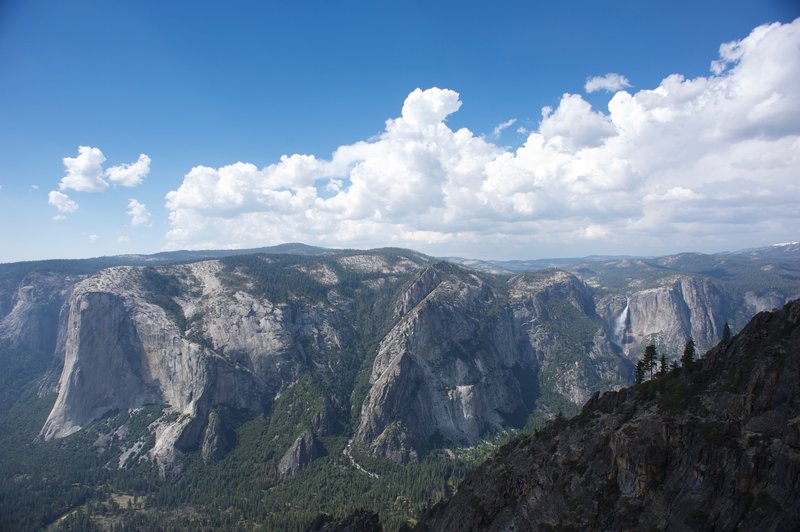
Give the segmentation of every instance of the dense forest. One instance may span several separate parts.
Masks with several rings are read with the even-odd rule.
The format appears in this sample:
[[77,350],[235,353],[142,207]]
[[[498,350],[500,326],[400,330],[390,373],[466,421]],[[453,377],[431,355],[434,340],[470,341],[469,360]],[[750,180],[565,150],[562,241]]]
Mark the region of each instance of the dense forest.
[[[346,436],[322,437],[325,455],[289,481],[277,482],[274,463],[288,444],[279,419],[274,425],[261,417],[245,420],[236,430],[237,447],[217,464],[206,466],[197,451],[191,455],[183,475],[173,480],[160,480],[153,464],[144,458],[146,453],[121,453],[119,449],[129,449],[137,442],[153,437],[147,427],[161,416],[163,407],[155,405],[137,411],[116,413],[63,440],[33,443],[55,396],[38,397],[38,382],[24,377],[12,382],[5,376],[0,409],[0,445],[4,450],[0,467],[0,530],[33,530],[56,523],[63,530],[90,530],[109,527],[113,530],[227,528],[301,529],[322,512],[340,516],[360,507],[379,510],[385,528],[397,529],[412,521],[424,508],[451,494],[463,476],[511,433],[479,447],[427,455],[421,463],[401,465],[352,451],[353,458],[372,476],[354,468],[343,452],[348,440]],[[153,442],[145,441],[144,450]]]

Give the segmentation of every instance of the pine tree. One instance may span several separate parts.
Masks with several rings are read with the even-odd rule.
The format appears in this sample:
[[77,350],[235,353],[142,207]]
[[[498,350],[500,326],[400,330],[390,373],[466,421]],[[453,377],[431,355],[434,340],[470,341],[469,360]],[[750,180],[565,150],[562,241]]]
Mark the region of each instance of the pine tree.
[[637,360],[635,374],[636,384],[640,384],[644,381],[645,366],[644,361],[641,357]]
[[656,349],[654,344],[651,344],[646,347],[643,359],[644,359],[644,369],[650,373],[650,378],[652,379],[654,370],[657,363],[657,354]]
[[732,333],[731,335],[731,330],[727,321],[726,321],[724,325],[722,336],[722,342],[728,343],[731,339]]
[[667,369],[667,364],[666,359],[664,354],[662,352],[660,359],[660,364],[659,375],[664,376],[662,375],[666,375]]
[[690,371],[694,363],[695,354],[695,347],[693,339],[690,337],[686,342],[682,357],[681,358],[681,365],[685,371]]

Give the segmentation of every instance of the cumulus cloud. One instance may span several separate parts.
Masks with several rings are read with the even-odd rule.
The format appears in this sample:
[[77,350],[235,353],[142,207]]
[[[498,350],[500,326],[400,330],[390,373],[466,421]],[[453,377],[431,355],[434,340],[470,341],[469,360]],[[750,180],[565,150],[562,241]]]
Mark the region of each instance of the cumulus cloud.
[[421,127],[439,124],[449,115],[457,111],[461,105],[458,92],[448,89],[440,89],[435,87],[424,91],[417,88],[406,98],[402,110],[402,118],[408,124]]
[[79,146],[78,150],[79,152],[77,157],[64,157],[63,161],[67,174],[61,179],[60,186],[61,190],[72,190],[84,192],[100,192],[104,190],[108,187],[108,183],[102,178],[103,172],[102,164],[107,160],[100,149],[87,146]]
[[631,86],[628,80],[625,76],[615,73],[609,73],[602,76],[595,76],[587,79],[584,88],[587,93],[591,93],[599,90],[603,90],[611,92],[616,92]]
[[[116,165],[104,170],[103,165],[107,158],[99,148],[87,146],[79,146],[77,157],[64,157],[63,162],[66,172],[60,182],[59,187],[60,191],[73,190],[79,192],[102,192],[108,189],[110,182],[118,186],[133,187],[139,185],[149,173],[151,159],[145,154],[140,154],[137,160],[133,163]],[[64,219],[64,213],[70,213],[78,210],[78,204],[71,199],[63,192],[51,191],[48,196],[48,203],[58,209],[59,213],[54,219],[59,220]],[[149,214],[143,204],[138,204],[137,216],[131,215],[134,220],[142,220],[133,224],[144,223],[149,220]],[[34,190],[38,189],[38,185],[31,185]],[[129,209],[133,208],[129,203]]]
[[105,178],[118,185],[130,187],[139,185],[149,173],[150,158],[146,154],[141,154],[135,163],[113,166],[104,171],[103,164],[106,160],[105,154],[98,148],[87,146],[79,146],[77,157],[63,157],[63,163],[67,174],[60,180],[60,190],[72,190],[80,192],[102,192],[108,188],[109,183]]
[[71,213],[78,210],[78,204],[67,195],[58,191],[50,191],[48,195],[48,203],[56,208],[61,213]]
[[523,256],[599,252],[648,253],[654,248],[680,250],[688,246],[741,247],[746,241],[790,240],[787,227],[799,227],[800,173],[800,20],[791,23],[760,26],[740,41],[723,44],[709,75],[688,79],[676,74],[666,77],[656,87],[631,93],[621,89],[624,78],[587,84],[587,88],[617,90],[605,110],[595,109],[578,94],[564,94],[555,109],[544,108],[538,130],[528,132],[523,146],[509,151],[464,128],[453,131],[445,121],[462,106],[459,93],[448,89],[416,89],[406,98],[399,117],[387,120],[385,130],[375,138],[339,147],[328,159],[306,154],[287,155],[263,168],[241,162],[218,168],[195,166],[166,198],[171,227],[167,247],[238,247],[299,240],[322,245],[358,247],[388,245],[406,246],[440,254]]
[[124,164],[111,167],[106,170],[106,175],[111,182],[126,187],[132,187],[140,185],[149,172],[151,159],[145,154],[140,154],[136,162],[129,164]]
[[146,205],[141,203],[135,199],[132,198],[129,200],[127,213],[131,218],[131,225],[135,226],[147,223],[151,217],[151,213],[147,210]]
[[543,117],[539,131],[547,143],[572,151],[583,148],[596,146],[600,144],[607,138],[616,134],[616,129],[610,119],[602,113],[592,110],[591,105],[578,95],[564,94],[559,105],[555,111],[548,107],[543,109]]

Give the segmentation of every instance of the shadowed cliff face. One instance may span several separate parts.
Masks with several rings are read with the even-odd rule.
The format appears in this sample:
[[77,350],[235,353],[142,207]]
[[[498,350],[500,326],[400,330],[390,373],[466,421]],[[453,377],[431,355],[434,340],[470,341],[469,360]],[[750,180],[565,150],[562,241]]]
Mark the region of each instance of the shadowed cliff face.
[[[591,289],[574,275],[558,270],[544,270],[515,276],[509,280],[509,300],[519,337],[516,344],[524,351],[530,351],[536,362],[539,389],[542,394],[556,394],[577,409],[596,391],[619,387],[628,383],[631,375],[630,363],[622,356],[621,350],[610,341],[607,334],[608,325],[597,313]],[[536,408],[549,419],[563,407],[540,402]]]
[[434,446],[475,444],[484,435],[498,432],[508,425],[506,420],[516,412],[528,410],[517,373],[532,372],[533,359],[514,350],[513,317],[491,288],[477,276],[444,263],[433,266],[422,272],[401,297],[398,306],[399,321],[381,341],[372,369],[369,391],[362,407],[356,441],[378,454],[403,462],[417,459],[422,452]]
[[687,374],[681,370],[642,385],[593,397],[575,419],[555,421],[533,437],[519,437],[466,477],[453,498],[435,509],[419,528],[423,530],[547,529],[616,530],[666,529],[685,530],[791,530],[800,522],[800,307],[800,301],[791,302],[781,311],[758,314],[738,335],[708,352],[700,367]]
[[471,445],[506,429],[534,426],[561,411],[575,411],[596,391],[619,388],[632,381],[632,364],[643,344],[656,338],[681,348],[688,334],[710,342],[720,334],[723,323],[755,301],[764,304],[763,292],[753,291],[737,299],[713,280],[696,275],[675,275],[644,286],[627,280],[622,293],[556,269],[504,276],[481,273],[402,250],[311,257],[254,255],[159,267],[114,266],[90,275],[32,272],[20,277],[15,289],[4,281],[0,339],[18,349],[54,353],[49,382],[59,395],[39,437],[46,439],[65,437],[111,412],[153,404],[169,405],[165,418],[152,426],[157,441],[149,453],[165,475],[177,474],[184,454],[202,449],[204,461],[215,462],[233,446],[231,415],[262,415],[271,423],[291,401],[282,401],[300,381],[308,384],[301,398],[309,411],[285,427],[288,446],[307,431],[315,435],[350,430],[356,446],[395,461],[416,461],[433,448]]
[[59,315],[75,281],[67,276],[55,273],[30,273],[23,278],[12,295],[2,302],[7,311],[0,320],[0,337],[14,348],[45,352],[55,352],[57,345]]
[[560,407],[546,402],[556,394],[564,404],[580,405],[596,390],[626,384],[629,364],[605,337],[603,323],[596,313],[589,288],[572,275],[554,270],[516,276],[494,285],[469,271],[442,262],[424,270],[399,299],[397,323],[382,340],[372,368],[369,391],[362,405],[356,441],[374,453],[401,462],[417,460],[423,452],[433,447],[474,445],[482,438],[509,428],[521,428],[532,414],[547,417]]

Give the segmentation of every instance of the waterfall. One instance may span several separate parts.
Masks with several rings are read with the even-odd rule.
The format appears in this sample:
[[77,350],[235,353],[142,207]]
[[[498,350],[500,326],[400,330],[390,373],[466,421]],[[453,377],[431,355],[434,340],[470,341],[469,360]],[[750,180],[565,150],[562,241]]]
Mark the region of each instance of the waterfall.
[[618,346],[622,347],[623,340],[627,329],[629,309],[628,301],[626,298],[626,304],[619,316],[615,320],[613,332],[614,336],[613,340]]

